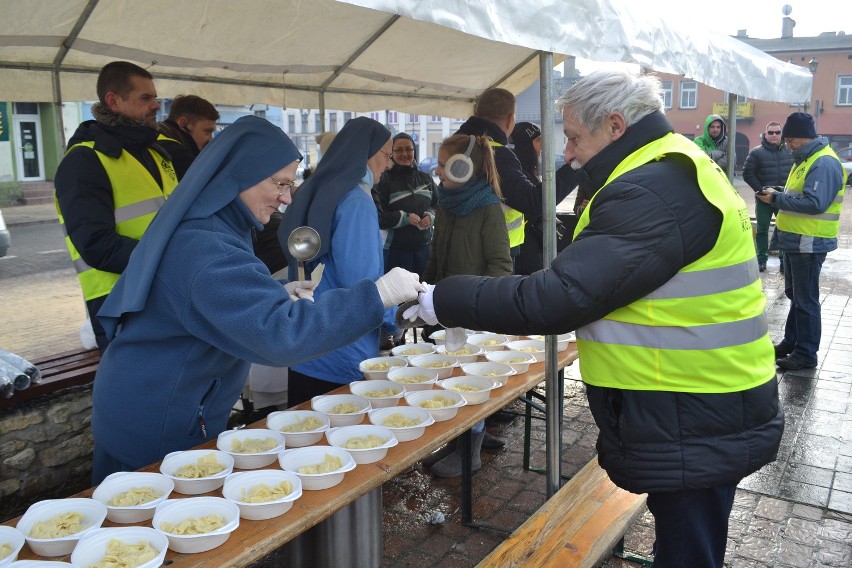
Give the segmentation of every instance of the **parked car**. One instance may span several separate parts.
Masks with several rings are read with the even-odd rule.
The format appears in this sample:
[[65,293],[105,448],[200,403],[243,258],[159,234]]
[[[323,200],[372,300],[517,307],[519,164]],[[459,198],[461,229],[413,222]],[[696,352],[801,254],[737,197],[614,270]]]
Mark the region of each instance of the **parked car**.
[[0,210],[0,257],[6,256],[10,243],[10,233],[6,227],[2,213]]
[[839,150],[836,152],[841,161],[842,165],[848,176],[847,183],[852,185],[852,146],[850,146]]
[[419,166],[420,170],[434,176],[435,175],[435,171],[438,165],[438,161],[437,157],[427,157],[420,161]]

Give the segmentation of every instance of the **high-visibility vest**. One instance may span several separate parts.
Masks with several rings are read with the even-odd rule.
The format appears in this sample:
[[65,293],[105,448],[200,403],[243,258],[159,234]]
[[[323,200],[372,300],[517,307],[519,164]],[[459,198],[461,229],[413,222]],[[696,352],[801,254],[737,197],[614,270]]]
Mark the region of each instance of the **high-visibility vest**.
[[[136,239],[141,238],[154,216],[177,185],[178,181],[172,163],[149,147],[148,150],[157,165],[163,185],[162,190],[143,164],[123,149],[120,158],[114,158],[95,151],[110,181],[115,210],[114,214],[116,234]],[[78,277],[85,300],[91,300],[109,294],[121,274],[96,269],[85,263],[66,232],[65,241]],[[70,147],[68,152],[79,146],[94,148],[94,141],[85,141]],[[59,221],[64,227],[64,219],[57,199],[55,200]],[[157,140],[170,140],[160,134]]]
[[[650,390],[709,393],[735,392],[752,388],[775,378],[774,352],[764,311],[765,302],[752,240],[750,219],[745,204],[719,168],[713,167],[710,158],[692,142],[681,135],[670,133],[634,152],[618,165],[604,185],[633,169],[672,153],[684,155],[695,163],[700,189],[707,200],[723,214],[720,236],[709,253],[683,268],[664,285],[642,298],[615,310],[601,319],[577,330],[582,380],[591,385],[631,390]],[[575,238],[589,222],[589,214],[594,208],[594,195],[578,221]]]
[[[779,229],[786,232],[821,238],[837,238],[839,231],[839,222],[847,177],[846,171],[841,167],[843,181],[840,190],[833,201],[825,212],[818,214],[809,214],[786,210],[779,210],[777,215],[776,224]],[[831,156],[840,163],[838,156],[828,145],[810,156],[791,170],[785,185],[785,193],[802,193],[807,174],[816,159],[823,156]]]
[[[501,207],[503,212],[509,237],[509,241],[510,249],[519,246],[525,241],[525,219],[522,213],[506,205],[501,203]],[[493,140],[489,139],[489,144],[493,147],[502,147],[502,144]]]

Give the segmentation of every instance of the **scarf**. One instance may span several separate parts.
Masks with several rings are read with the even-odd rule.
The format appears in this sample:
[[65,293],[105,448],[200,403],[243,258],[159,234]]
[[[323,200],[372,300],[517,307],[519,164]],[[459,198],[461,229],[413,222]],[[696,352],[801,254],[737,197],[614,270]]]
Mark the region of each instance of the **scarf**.
[[458,217],[466,216],[476,209],[495,204],[500,204],[501,202],[486,178],[474,177],[461,187],[453,189],[445,188],[442,183],[437,187],[438,205],[447,211]]

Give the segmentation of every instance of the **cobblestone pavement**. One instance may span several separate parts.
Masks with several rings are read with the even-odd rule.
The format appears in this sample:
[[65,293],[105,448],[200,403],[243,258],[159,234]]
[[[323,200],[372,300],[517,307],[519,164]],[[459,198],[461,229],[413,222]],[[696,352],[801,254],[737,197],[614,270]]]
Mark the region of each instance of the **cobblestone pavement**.
[[[740,483],[731,517],[726,565],[734,568],[852,566],[852,302],[852,207],[845,207],[841,224],[840,249],[828,255],[821,280],[823,307],[823,335],[819,369],[779,374],[779,386],[787,420],[779,459]],[[384,552],[381,567],[417,567],[433,565],[450,568],[474,566],[505,538],[505,532],[462,526],[459,511],[460,480],[435,480],[419,464],[383,487],[384,517]],[[0,289],[0,345],[32,357],[79,347],[78,328],[85,315],[79,288],[70,269],[15,280],[14,285]],[[523,419],[488,429],[508,441],[503,451],[483,452],[483,469],[474,476],[474,521],[513,530],[545,501],[544,475],[522,469]],[[567,369],[565,384],[562,473],[576,473],[594,454],[596,428],[589,413],[576,365]],[[762,277],[773,339],[780,338],[788,306],[776,257],[772,257]],[[653,540],[653,519],[647,511],[627,532],[626,549],[649,556]],[[51,221],[49,208],[42,211],[22,207],[3,209],[7,223]],[[534,419],[531,438],[533,466],[543,467],[544,424]],[[734,183],[753,212],[753,197],[740,178]],[[612,557],[603,564],[609,568],[637,565]],[[255,566],[280,566],[280,559],[273,555]],[[428,522],[438,511],[446,517],[440,525]],[[524,407],[517,402],[510,408],[521,413]]]

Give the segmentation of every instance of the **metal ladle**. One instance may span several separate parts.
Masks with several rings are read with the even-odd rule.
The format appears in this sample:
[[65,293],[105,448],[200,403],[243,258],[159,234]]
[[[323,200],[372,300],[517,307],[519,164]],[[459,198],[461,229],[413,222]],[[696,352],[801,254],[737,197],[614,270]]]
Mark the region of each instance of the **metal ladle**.
[[301,226],[293,230],[288,237],[287,242],[288,252],[298,261],[297,265],[298,281],[305,281],[304,263],[313,260],[317,255],[320,249],[321,241],[319,233],[311,227],[307,226]]

